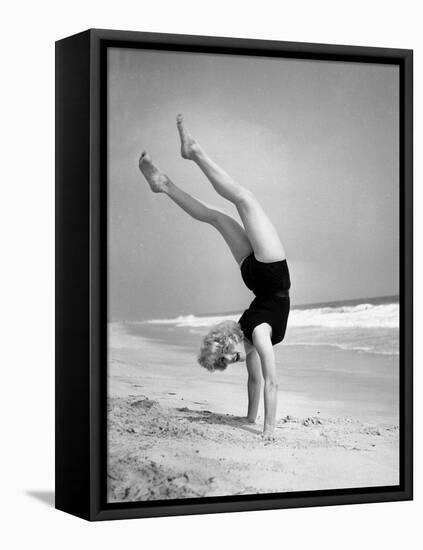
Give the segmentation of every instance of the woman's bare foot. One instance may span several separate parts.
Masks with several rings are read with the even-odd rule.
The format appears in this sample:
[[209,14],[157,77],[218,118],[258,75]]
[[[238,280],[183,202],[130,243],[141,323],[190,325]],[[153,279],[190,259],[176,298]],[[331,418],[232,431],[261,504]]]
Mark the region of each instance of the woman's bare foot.
[[170,181],[168,177],[163,173],[161,171],[158,167],[154,165],[150,156],[145,150],[141,156],[139,160],[139,167],[145,178],[149,184],[152,191],[156,193],[165,192],[168,188]]
[[182,114],[178,114],[177,119],[177,126],[179,133],[181,141],[181,155],[184,159],[195,160],[196,156],[201,152],[201,147],[195,140],[191,135],[185,128]]

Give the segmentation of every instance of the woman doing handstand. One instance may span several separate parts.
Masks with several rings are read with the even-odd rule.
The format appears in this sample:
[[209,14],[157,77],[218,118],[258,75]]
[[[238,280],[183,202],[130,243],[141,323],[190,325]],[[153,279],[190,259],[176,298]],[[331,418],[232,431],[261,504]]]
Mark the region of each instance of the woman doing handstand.
[[207,177],[218,194],[234,204],[240,216],[243,226],[227,214],[200,201],[179,188],[153,162],[148,153],[143,152],[139,161],[139,167],[153,192],[165,194],[193,218],[211,225],[218,230],[228,245],[240,268],[243,281],[256,296],[237,323],[231,321],[220,323],[211,329],[204,339],[198,362],[209,371],[226,369],[229,364],[245,360],[248,372],[248,421],[254,424],[257,415],[261,391],[261,378],[264,377],[264,400],[265,414],[263,436],[266,440],[272,440],[276,422],[277,398],[277,381],[273,346],[284,339],[290,305],[289,297],[290,279],[284,249],[275,228],[253,193],[236,182],[206,154],[204,150],[185,128],[182,116],[178,114],[177,125],[181,141],[181,153],[183,158],[193,161]]

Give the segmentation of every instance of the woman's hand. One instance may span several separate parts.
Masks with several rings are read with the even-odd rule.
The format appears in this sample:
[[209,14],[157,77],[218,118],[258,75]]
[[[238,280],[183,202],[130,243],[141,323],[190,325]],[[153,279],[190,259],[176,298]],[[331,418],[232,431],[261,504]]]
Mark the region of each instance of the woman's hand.
[[267,442],[271,442],[276,440],[275,436],[273,431],[269,430],[265,430],[262,434],[261,437],[263,441]]
[[256,420],[255,419],[248,416],[243,416],[241,417],[235,417],[239,422],[247,424],[255,424],[256,422]]

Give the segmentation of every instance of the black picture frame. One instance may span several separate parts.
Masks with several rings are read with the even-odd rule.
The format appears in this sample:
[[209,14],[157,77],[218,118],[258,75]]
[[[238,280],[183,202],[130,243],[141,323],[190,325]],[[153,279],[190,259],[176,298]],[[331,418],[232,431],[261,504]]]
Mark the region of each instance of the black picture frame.
[[[413,50],[271,41],[92,29],[58,41],[56,47],[56,383],[56,508],[88,520],[101,520],[255,510],[407,500],[412,499],[413,465],[412,288],[412,262]],[[398,65],[400,72],[400,363],[400,482],[398,486],[190,499],[167,501],[108,504],[106,499],[106,409],[107,341],[107,237],[106,88],[106,51],[110,46],[161,50],[340,61]]]

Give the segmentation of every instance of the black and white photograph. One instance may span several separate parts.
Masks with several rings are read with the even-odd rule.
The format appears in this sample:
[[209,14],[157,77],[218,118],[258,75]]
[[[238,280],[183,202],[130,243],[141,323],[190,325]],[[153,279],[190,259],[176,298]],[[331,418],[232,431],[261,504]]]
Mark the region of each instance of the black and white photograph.
[[107,49],[107,500],[108,504],[399,486],[400,480],[400,89],[399,66],[393,64],[157,50],[114,46]]
[[423,36],[416,2],[299,2],[214,0],[87,2],[58,3],[21,1],[4,6],[2,41],[2,263],[2,469],[2,548],[127,550],[139,546],[160,550],[274,550],[281,545],[294,550],[367,550],[415,547],[421,533],[423,477],[417,474],[423,460],[422,413],[418,371],[423,359],[420,332],[423,316],[422,270],[423,190],[420,152],[422,142]]

